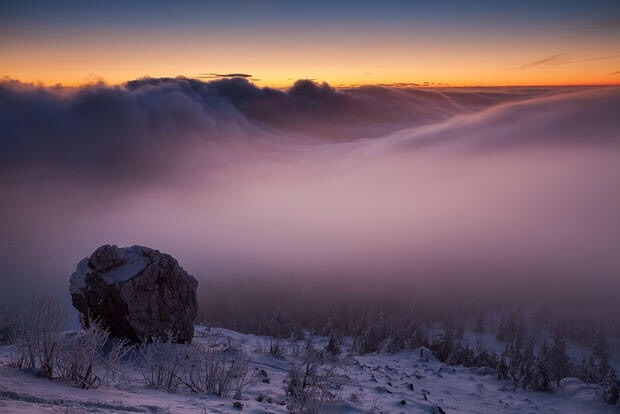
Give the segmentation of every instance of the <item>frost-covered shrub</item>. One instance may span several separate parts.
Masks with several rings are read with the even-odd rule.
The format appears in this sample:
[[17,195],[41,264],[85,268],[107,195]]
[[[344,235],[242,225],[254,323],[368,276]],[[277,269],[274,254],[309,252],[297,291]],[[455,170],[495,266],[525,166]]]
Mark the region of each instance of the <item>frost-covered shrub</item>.
[[67,322],[66,314],[61,306],[54,300],[41,297],[33,297],[30,308],[27,312],[18,316],[16,325],[14,354],[12,359],[15,366],[19,368],[38,368],[44,376],[51,378],[54,374],[54,365],[57,353],[61,345],[62,334]]
[[125,356],[130,349],[125,341],[117,341],[106,354],[105,349],[110,334],[97,320],[89,320],[86,328],[71,334],[63,333],[67,319],[63,309],[55,300],[35,296],[28,311],[18,316],[15,325],[15,344],[12,357],[13,363],[17,368],[37,368],[40,374],[49,378],[57,377],[69,379],[75,384],[86,389],[101,386],[102,380],[112,383],[121,370],[120,359]]
[[119,379],[124,379],[124,372],[121,361],[134,349],[126,340],[110,340],[108,331],[98,320],[88,320],[87,327],[73,334],[64,337],[56,354],[56,372],[59,377],[69,379],[75,384],[85,389],[98,388],[102,383],[113,384]]
[[498,364],[498,359],[496,353],[491,353],[487,350],[482,342],[478,340],[474,353],[474,358],[472,362],[472,366],[480,367],[484,367],[497,368]]
[[338,357],[342,351],[341,346],[342,338],[334,333],[329,336],[328,342],[323,351],[325,358],[334,361],[338,359]]
[[62,343],[56,357],[57,371],[61,377],[70,379],[74,383],[84,389],[97,388],[101,385],[102,380],[98,374],[102,374],[106,367],[105,362],[104,349],[109,337],[109,331],[102,326],[98,321],[92,319],[88,321],[88,327],[80,331],[76,335],[66,338]]
[[141,369],[143,377],[145,383],[154,387],[170,392],[176,392],[183,382],[181,376],[185,368],[188,357],[187,346],[174,344],[175,339],[172,335],[166,341],[154,340],[150,343],[142,343],[139,349],[142,365]]
[[475,355],[473,350],[467,345],[459,344],[454,347],[452,351],[446,359],[445,362],[450,365],[461,365],[467,367],[474,366]]
[[289,399],[288,408],[291,413],[315,413],[322,412],[326,402],[334,399],[333,389],[338,387],[337,377],[335,372],[337,365],[333,363],[325,364],[320,351],[314,348],[309,338],[302,359],[293,364],[287,375],[285,391]]
[[301,341],[298,339],[292,334],[289,339],[288,341],[289,349],[289,355],[294,358],[298,357],[301,351]]
[[7,309],[4,305],[0,305],[0,344],[6,344],[11,343],[15,340],[17,328],[17,318],[15,314]]
[[228,347],[224,348],[219,344],[197,344],[183,345],[174,343],[173,339],[165,341],[158,341],[148,344],[143,344],[139,350],[142,360],[142,372],[145,383],[170,392],[177,392],[181,387],[196,393],[210,392],[218,396],[226,398],[241,398],[242,394],[255,379],[255,374],[249,371],[249,358],[244,352],[234,351]]
[[274,338],[272,337],[269,342],[269,353],[274,356],[282,356],[283,354],[283,348],[281,340],[279,337]]
[[249,385],[255,381],[256,373],[249,370],[250,363],[249,358],[244,352],[237,352],[236,355],[230,355],[223,352],[219,352],[205,345],[198,344],[191,346],[192,350],[192,355],[190,358],[191,365],[184,383],[194,392],[211,392],[216,395],[221,397],[228,398],[232,397],[238,399],[240,398]]
[[381,345],[387,337],[378,326],[373,326],[369,324],[358,329],[353,336],[353,346],[355,350],[360,353],[370,353],[379,351]]
[[351,330],[351,335],[353,339],[353,349],[359,353],[386,352],[391,353],[399,351],[407,347],[413,348],[428,345],[424,332],[419,326],[412,313],[408,311],[398,312],[386,312],[373,310],[375,311],[368,311]]
[[108,343],[113,345],[107,351],[103,363],[103,382],[108,385],[113,384],[123,384],[127,383],[128,379],[126,376],[126,366],[124,362],[129,356],[133,354],[135,347],[126,339],[110,338]]
[[[445,330],[440,337],[435,340],[430,344],[430,348],[434,356],[440,361],[445,362],[454,352],[458,345],[455,340],[452,334],[449,330]],[[455,359],[454,363],[458,363]]]
[[385,314],[381,312],[368,312],[360,321],[353,333],[353,346],[356,351],[363,354],[380,351],[381,347],[390,336],[390,321],[388,321]]

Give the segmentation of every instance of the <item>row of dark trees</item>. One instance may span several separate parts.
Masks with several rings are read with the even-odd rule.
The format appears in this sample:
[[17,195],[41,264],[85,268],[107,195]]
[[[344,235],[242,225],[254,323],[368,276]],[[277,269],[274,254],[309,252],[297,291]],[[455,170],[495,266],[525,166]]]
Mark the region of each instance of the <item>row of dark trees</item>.
[[[212,290],[218,296],[212,296],[202,309],[208,310],[201,322],[241,331],[283,338],[287,337],[302,338],[307,333],[325,336],[352,336],[355,351],[360,353],[391,352],[423,346],[430,348],[438,359],[449,364],[459,364],[471,367],[490,367],[501,378],[511,381],[516,387],[544,391],[557,387],[561,378],[574,375],[587,383],[600,384],[609,390],[606,400],[613,401],[617,393],[616,375],[609,363],[609,351],[604,343],[605,336],[620,336],[620,317],[615,317],[614,311],[590,306],[578,312],[544,301],[539,304],[511,303],[504,298],[474,300],[458,299],[446,295],[415,297],[408,289],[401,289],[402,295],[394,295],[394,289],[383,294],[379,287],[370,295],[351,290],[348,286],[315,292],[311,290],[253,285],[245,280],[227,291],[224,285]],[[488,351],[482,342],[471,344],[472,332],[486,338],[493,337],[506,348],[498,354]],[[591,354],[572,362],[567,351],[568,342],[586,347],[593,346]]]
[[[313,332],[322,335],[352,335],[354,351],[361,353],[382,352],[393,352],[427,346],[439,360],[447,364],[471,367],[487,367],[495,371],[498,379],[511,381],[515,387],[537,391],[550,391],[559,386],[562,379],[568,377],[577,377],[589,384],[600,384],[602,397],[608,402],[614,404],[618,402],[618,383],[616,373],[610,364],[609,348],[606,339],[604,324],[592,324],[587,336],[583,329],[575,330],[573,325],[565,322],[553,324],[533,321],[519,312],[513,311],[491,317],[477,316],[468,321],[453,315],[446,316],[440,324],[440,334],[432,333],[437,331],[437,324],[422,320],[417,313],[390,313],[379,311],[370,311],[363,315],[343,334],[341,324],[330,318],[320,330]],[[480,337],[483,333],[506,345],[501,353],[490,352],[479,338],[474,346],[465,340],[465,331],[473,331]],[[292,337],[304,336],[300,325],[289,325],[281,313],[276,312],[270,321],[273,325],[269,334],[287,333],[287,327],[293,326]],[[592,351],[580,360],[573,361],[568,352],[567,340],[584,345],[588,339]],[[571,336],[571,332],[580,331],[579,340]]]
[[[535,323],[515,311],[501,315],[496,323],[481,317],[468,321],[450,316],[441,321],[441,333],[433,335],[431,326],[414,317],[401,314],[397,317],[383,312],[368,312],[350,332],[353,338],[354,349],[359,353],[380,352],[394,352],[406,348],[428,347],[439,361],[452,365],[462,365],[468,367],[488,367],[494,370],[498,379],[511,381],[515,387],[537,391],[550,391],[559,386],[562,379],[569,377],[576,377],[589,384],[600,384],[601,395],[607,403],[616,404],[619,399],[619,388],[616,373],[610,363],[609,348],[606,339],[604,324],[594,325],[586,336],[582,329],[579,338],[569,339],[584,346],[588,338],[592,351],[580,361],[573,361],[569,355],[567,343],[571,332],[575,332],[571,324],[563,322],[552,326],[548,323]],[[485,333],[506,345],[500,354],[489,351],[480,339],[473,346],[465,340],[465,332],[470,329],[479,335]]]
[[589,384],[600,384],[601,395],[606,402],[614,405],[619,401],[620,391],[615,369],[610,365],[610,358],[607,341],[601,329],[596,336],[589,356],[584,356],[578,364],[571,360],[567,348],[566,336],[560,326],[554,330],[550,340],[546,338],[538,345],[534,334],[528,333],[528,325],[522,321],[515,325],[509,324],[511,329],[505,329],[506,325],[500,323],[496,336],[502,341],[507,341],[505,348],[499,356],[488,351],[479,340],[475,348],[459,340],[459,332],[447,325],[438,339],[430,343],[430,348],[438,359],[448,364],[475,367],[487,366],[494,369],[499,380],[510,380],[515,387],[537,391],[550,391],[555,387],[559,387],[562,379],[573,376]]

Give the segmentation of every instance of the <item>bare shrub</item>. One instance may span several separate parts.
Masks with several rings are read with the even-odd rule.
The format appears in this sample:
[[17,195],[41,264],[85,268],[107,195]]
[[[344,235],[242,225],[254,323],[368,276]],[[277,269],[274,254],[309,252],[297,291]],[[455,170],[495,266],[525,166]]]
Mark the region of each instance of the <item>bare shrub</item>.
[[295,358],[299,356],[301,351],[301,344],[302,342],[297,339],[294,335],[291,335],[289,339],[289,352],[291,357]]
[[283,341],[279,338],[270,337],[267,339],[263,340],[259,338],[256,339],[256,344],[255,348],[256,352],[263,353],[268,353],[274,356],[282,357],[284,353],[284,346]]
[[126,341],[118,341],[106,355],[104,348],[109,338],[109,332],[98,321],[90,319],[86,322],[88,327],[72,334],[62,333],[68,320],[65,311],[57,302],[49,298],[33,297],[30,309],[15,318],[15,345],[12,357],[13,364],[18,368],[38,368],[41,374],[49,378],[56,376],[68,379],[84,389],[96,388],[100,386],[103,378],[109,383],[114,381],[121,369],[120,361],[129,351]]
[[266,346],[264,342],[259,338],[256,339],[255,351],[259,353],[266,353]]
[[282,343],[280,338],[272,338],[270,339],[269,348],[269,352],[272,356],[276,356],[279,357],[283,356],[283,350]]
[[188,380],[184,383],[194,392],[211,392],[216,395],[222,397],[227,398],[231,397],[239,399],[250,384],[256,380],[256,376],[255,372],[250,373],[249,366],[249,358],[244,352],[238,352],[237,355],[227,355],[212,348],[204,345],[197,344],[192,346],[192,353],[193,357],[189,371]]
[[114,339],[111,347],[107,353],[103,361],[104,374],[103,378],[103,382],[109,385],[117,383],[127,384],[127,380],[125,368],[123,360],[134,351],[135,347],[126,339]]
[[55,301],[49,298],[38,297],[34,296],[32,300],[30,309],[18,317],[16,329],[16,345],[14,349],[13,362],[17,368],[39,368],[45,376],[51,378],[54,373],[54,365],[56,354],[59,350],[62,333],[67,323],[67,318],[63,308]]
[[288,410],[293,413],[319,413],[324,411],[327,402],[332,400],[336,397],[331,391],[338,387],[336,372],[337,365],[333,363],[325,364],[320,351],[315,349],[310,337],[307,342],[303,357],[299,362],[294,363],[288,373],[285,391],[289,399]]
[[17,318],[15,314],[9,310],[6,306],[0,304],[0,344],[6,344],[11,343],[15,340],[17,327]]
[[88,319],[87,323],[87,327],[80,331],[75,335],[67,338],[61,343],[61,347],[57,353],[57,371],[61,377],[70,379],[75,384],[85,389],[98,388],[101,384],[101,378],[98,373],[106,370],[106,359],[104,355],[104,349],[109,337],[109,332],[98,320]]
[[143,376],[146,383],[169,392],[177,392],[181,387],[196,393],[210,392],[220,397],[227,398],[233,397],[239,399],[251,383],[255,382],[255,373],[249,370],[250,361],[248,356],[243,352],[235,351],[228,346],[219,342],[215,339],[205,344],[197,344],[185,345],[175,344],[172,338],[165,342],[154,342],[150,344],[143,344],[140,349],[144,364]]
[[329,336],[328,342],[324,349],[323,348],[323,353],[324,357],[335,362],[342,351],[341,343],[342,345],[342,338],[334,333]]
[[170,392],[176,392],[183,383],[181,377],[187,357],[187,352],[184,352],[186,347],[182,345],[176,345],[174,336],[169,336],[165,341],[159,340],[155,340],[149,344],[145,342],[141,344],[139,351],[143,361],[143,365],[142,373],[145,383],[154,387]]

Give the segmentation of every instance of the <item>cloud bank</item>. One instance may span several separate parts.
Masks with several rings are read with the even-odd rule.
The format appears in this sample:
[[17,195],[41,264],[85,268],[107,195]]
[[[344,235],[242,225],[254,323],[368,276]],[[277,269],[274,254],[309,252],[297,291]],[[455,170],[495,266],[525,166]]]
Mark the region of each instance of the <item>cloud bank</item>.
[[47,88],[11,81],[0,82],[0,144],[3,150],[0,159],[4,167],[29,163],[59,164],[63,167],[103,168],[106,173],[136,166],[133,158],[147,149],[154,162],[158,160],[158,147],[168,156],[169,152],[192,145],[213,144],[237,144],[244,141],[257,144],[279,140],[284,132],[304,136],[307,140],[318,139],[341,142],[370,137],[377,137],[404,127],[441,121],[453,115],[484,107],[505,99],[517,99],[537,91],[486,91],[468,94],[459,92],[371,87],[336,90],[328,85],[301,80],[285,91],[269,88],[259,88],[242,78],[222,79],[209,82],[181,78],[177,79],[142,79],[128,82],[122,86],[109,86],[97,84],[79,88]]
[[618,288],[620,225],[617,219],[620,202],[620,128],[615,110],[620,104],[619,88],[577,89],[403,89],[373,86],[343,89],[301,80],[287,90],[260,88],[241,78],[205,82],[185,79],[141,79],[119,86],[93,85],[78,89],[44,88],[9,81],[0,84],[1,182],[5,201],[1,207],[0,258],[5,272],[1,290],[24,297],[34,287],[66,293],[66,281],[76,262],[103,243],[148,245],[172,253],[189,271],[203,281],[245,278],[294,286],[324,286],[337,283],[370,291],[378,286],[398,292],[440,292],[446,296],[501,291],[518,294],[597,296],[597,302]]

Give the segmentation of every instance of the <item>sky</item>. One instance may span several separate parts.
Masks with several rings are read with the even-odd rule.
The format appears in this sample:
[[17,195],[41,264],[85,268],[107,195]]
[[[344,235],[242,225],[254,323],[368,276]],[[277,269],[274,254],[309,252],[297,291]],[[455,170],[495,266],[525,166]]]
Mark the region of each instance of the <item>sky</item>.
[[620,6],[618,1],[559,2],[551,1],[333,1],[325,2],[261,1],[182,2],[0,1],[0,292],[6,292],[0,301],[26,303],[31,293],[45,292],[68,300],[68,279],[76,264],[102,244],[143,245],[171,254],[207,289],[212,280],[252,280],[258,284],[310,286],[325,292],[327,282],[363,289],[406,284],[410,290],[393,288],[394,294],[439,292],[454,295],[502,290],[512,297],[539,294],[562,299],[568,291],[592,303],[617,303],[620,235],[619,208]]
[[416,84],[432,86],[462,86],[620,84],[620,6],[618,1],[470,1],[443,0],[425,1],[277,1],[111,1],[25,1],[0,3],[0,76],[27,82],[74,85],[103,81],[114,84],[143,77],[209,77],[234,73],[245,74],[259,86],[288,87],[297,79],[324,81],[336,86],[367,84]]

